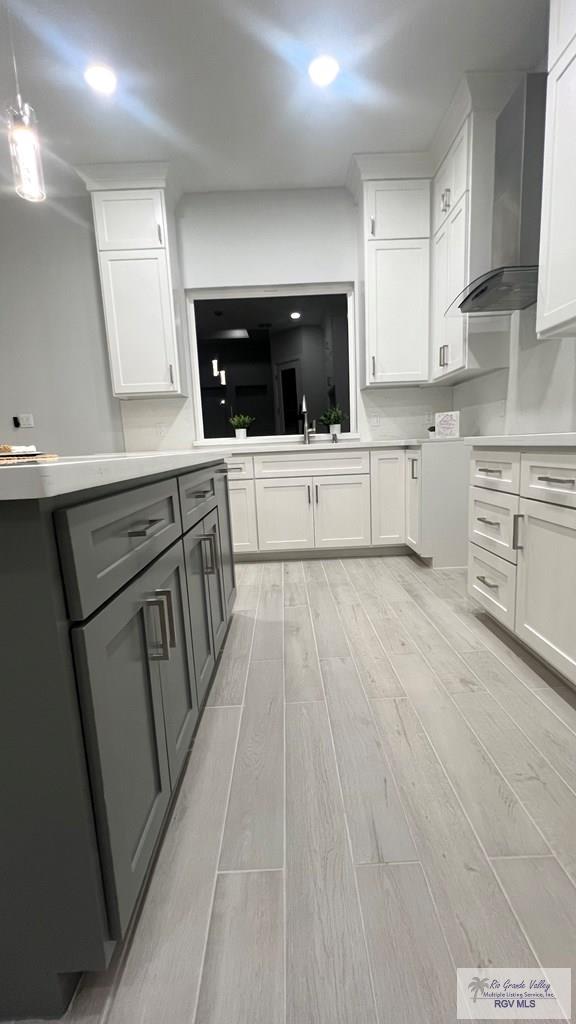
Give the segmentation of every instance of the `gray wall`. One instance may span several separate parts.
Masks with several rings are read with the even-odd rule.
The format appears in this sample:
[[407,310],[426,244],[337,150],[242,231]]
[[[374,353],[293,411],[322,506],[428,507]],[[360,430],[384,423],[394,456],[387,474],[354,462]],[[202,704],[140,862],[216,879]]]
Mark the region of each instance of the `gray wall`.
[[[12,196],[0,198],[0,442],[34,444],[43,450],[64,455],[124,450],[119,402],[112,397],[89,197],[76,198],[35,205]],[[12,426],[12,415],[30,411],[35,417],[35,429],[15,430]]]

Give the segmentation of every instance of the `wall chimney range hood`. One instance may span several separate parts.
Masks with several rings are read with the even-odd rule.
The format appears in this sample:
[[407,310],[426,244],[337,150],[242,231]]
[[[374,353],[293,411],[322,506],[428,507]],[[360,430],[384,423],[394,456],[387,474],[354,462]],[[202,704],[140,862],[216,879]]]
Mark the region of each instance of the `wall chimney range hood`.
[[492,235],[492,269],[472,281],[454,301],[447,312],[448,316],[475,316],[505,314],[524,309],[536,302],[537,296],[546,97],[546,73],[532,73],[527,75],[499,115],[496,126],[495,178]]

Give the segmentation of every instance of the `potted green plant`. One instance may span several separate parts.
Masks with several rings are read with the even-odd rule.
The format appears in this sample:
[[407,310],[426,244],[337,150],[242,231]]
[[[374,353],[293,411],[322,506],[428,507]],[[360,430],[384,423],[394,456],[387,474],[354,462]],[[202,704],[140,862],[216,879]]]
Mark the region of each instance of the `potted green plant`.
[[255,418],[247,414],[238,413],[230,417],[229,421],[235,432],[236,438],[246,438],[247,434],[247,429],[255,420]]
[[341,427],[345,417],[345,416],[340,406],[336,405],[326,410],[320,417],[320,422],[324,425],[328,427],[331,435],[339,435],[341,432]]

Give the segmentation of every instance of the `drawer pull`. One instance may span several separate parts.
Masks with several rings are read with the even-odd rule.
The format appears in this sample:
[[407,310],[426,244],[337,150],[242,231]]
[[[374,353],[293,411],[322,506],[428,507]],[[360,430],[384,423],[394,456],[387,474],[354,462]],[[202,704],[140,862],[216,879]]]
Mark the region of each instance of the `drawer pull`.
[[477,521],[484,524],[495,527],[500,527],[501,523],[498,521],[494,521],[482,516],[477,517]]
[[211,494],[212,494],[212,490],[208,488],[208,490],[198,492],[194,492],[192,496],[195,498],[204,498]]
[[154,592],[161,598],[166,598],[168,620],[169,636],[169,645],[172,649],[176,648],[176,641],[175,622],[172,595],[172,591],[169,589],[158,589]]
[[[244,468],[243,466],[239,465],[232,465],[228,466],[228,471],[233,472],[242,472]],[[224,472],[227,470],[221,470],[218,472]]]
[[502,476],[502,469],[488,468],[479,467],[476,472],[488,475],[495,475]]
[[148,519],[145,524],[136,529],[128,530],[128,537],[147,537],[152,529],[156,526],[164,522],[162,518]]
[[499,584],[495,583],[489,581],[486,576],[478,575],[476,578],[477,580],[490,589],[499,589]]
[[168,632],[166,622],[166,610],[164,601],[159,597],[144,600],[147,608],[157,608],[159,613],[161,640],[152,644],[148,643],[148,656],[150,660],[168,661],[170,657],[168,639]]
[[546,476],[539,476],[537,479],[542,482],[549,483],[570,485],[574,486],[576,482],[576,478],[562,478],[550,476],[544,475]]

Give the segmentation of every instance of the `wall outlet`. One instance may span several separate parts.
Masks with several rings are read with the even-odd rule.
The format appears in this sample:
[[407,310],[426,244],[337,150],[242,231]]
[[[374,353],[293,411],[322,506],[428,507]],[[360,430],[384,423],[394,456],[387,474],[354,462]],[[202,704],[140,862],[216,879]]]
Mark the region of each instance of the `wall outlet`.
[[34,421],[34,417],[32,413],[24,413],[13,416],[13,424],[15,428],[33,428],[35,425]]

